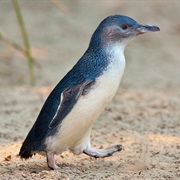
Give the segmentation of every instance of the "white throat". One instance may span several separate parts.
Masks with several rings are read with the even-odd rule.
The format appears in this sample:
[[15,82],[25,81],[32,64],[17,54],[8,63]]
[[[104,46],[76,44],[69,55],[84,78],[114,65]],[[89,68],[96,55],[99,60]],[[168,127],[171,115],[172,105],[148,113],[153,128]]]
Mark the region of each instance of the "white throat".
[[119,43],[114,43],[116,44],[112,44],[108,46],[107,46],[105,50],[107,54],[109,57],[108,62],[109,60],[108,70],[110,70],[113,75],[113,71],[115,73],[119,73],[115,75],[117,75],[116,78],[118,78],[117,76],[119,76],[121,80],[121,78],[124,72],[125,66],[125,61],[124,50],[126,46],[126,45],[123,44],[123,45]]

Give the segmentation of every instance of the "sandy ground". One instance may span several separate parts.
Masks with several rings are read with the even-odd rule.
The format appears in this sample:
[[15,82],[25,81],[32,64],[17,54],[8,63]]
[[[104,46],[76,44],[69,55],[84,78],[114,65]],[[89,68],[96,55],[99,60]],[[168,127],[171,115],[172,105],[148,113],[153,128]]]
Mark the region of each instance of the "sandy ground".
[[[37,86],[33,88],[28,86],[28,71],[26,59],[17,52],[5,44],[0,42],[0,120],[0,179],[85,179],[143,179],[147,180],[156,179],[160,180],[169,179],[175,180],[180,178],[180,69],[179,51],[180,47],[180,25],[178,17],[180,16],[180,3],[176,1],[135,1],[131,2],[111,1],[64,1],[70,12],[65,14],[47,0],[38,0],[34,2],[20,2],[31,42],[33,55],[37,60],[36,75]],[[132,17],[142,23],[156,24],[161,28],[161,32],[142,36],[130,43],[125,52],[127,61],[126,70],[120,87],[115,97],[94,125],[92,133],[92,145],[96,147],[106,147],[113,144],[123,144],[124,150],[104,159],[96,159],[83,155],[73,155],[70,151],[56,157],[57,164],[61,167],[61,171],[52,171],[47,167],[45,157],[37,155],[26,161],[22,161],[17,155],[23,140],[32,126],[44,102],[51,90],[80,57],[87,47],[91,34],[102,19],[111,14],[125,14]],[[0,1],[0,26],[7,36],[21,44],[21,36],[10,0]]]

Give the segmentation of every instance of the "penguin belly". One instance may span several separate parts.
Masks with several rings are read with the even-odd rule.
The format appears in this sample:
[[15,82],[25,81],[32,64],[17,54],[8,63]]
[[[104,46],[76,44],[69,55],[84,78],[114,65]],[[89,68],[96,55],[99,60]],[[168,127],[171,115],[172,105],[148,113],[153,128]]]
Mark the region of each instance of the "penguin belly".
[[69,150],[77,154],[82,153],[83,150],[90,146],[90,135],[92,126],[95,120],[99,117],[103,110],[112,99],[114,96],[117,90],[123,74],[125,65],[125,59],[121,57],[122,61],[117,62],[110,65],[102,75],[97,78],[95,84],[91,88],[88,94],[81,96],[69,114],[64,118],[60,124],[57,132],[55,135],[47,137],[45,143],[46,147],[46,151],[50,151],[56,154],[60,154],[64,151]]

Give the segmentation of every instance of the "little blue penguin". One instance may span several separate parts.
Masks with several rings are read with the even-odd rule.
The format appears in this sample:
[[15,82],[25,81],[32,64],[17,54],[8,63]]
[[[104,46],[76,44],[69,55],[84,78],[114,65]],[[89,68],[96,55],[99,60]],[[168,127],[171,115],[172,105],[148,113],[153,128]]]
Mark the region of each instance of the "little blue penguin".
[[45,154],[47,158],[47,163],[50,168],[55,170],[59,168],[55,162],[54,155],[59,154],[65,151],[69,150],[76,154],[84,153],[97,158],[111,156],[113,153],[122,149],[122,145],[116,145],[103,149],[96,149],[92,147],[91,148],[90,137],[92,127],[95,121],[100,115],[104,109],[114,96],[119,86],[125,67],[125,63],[124,50],[128,42],[136,36],[149,32],[160,31],[159,26],[140,24],[131,18],[123,15],[114,15],[106,18],[102,21],[93,34],[90,41],[89,46],[83,55],[73,67],[60,81],[52,91],[45,102],[34,124],[23,143],[19,153],[20,158],[27,159],[36,153]]

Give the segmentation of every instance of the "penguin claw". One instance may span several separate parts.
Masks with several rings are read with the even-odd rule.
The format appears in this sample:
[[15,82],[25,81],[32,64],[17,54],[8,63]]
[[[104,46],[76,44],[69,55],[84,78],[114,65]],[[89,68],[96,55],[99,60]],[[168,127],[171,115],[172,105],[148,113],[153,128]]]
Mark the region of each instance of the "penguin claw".
[[124,148],[123,147],[122,145],[115,145],[114,147],[118,150],[116,151],[120,151]]
[[50,166],[48,163],[48,167],[52,170],[60,170],[60,167],[55,164],[54,166]]

